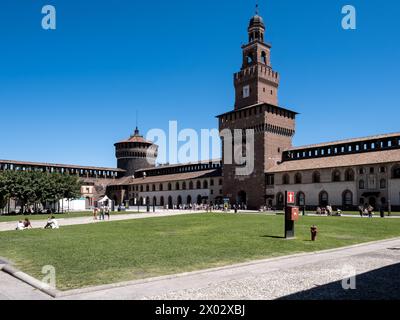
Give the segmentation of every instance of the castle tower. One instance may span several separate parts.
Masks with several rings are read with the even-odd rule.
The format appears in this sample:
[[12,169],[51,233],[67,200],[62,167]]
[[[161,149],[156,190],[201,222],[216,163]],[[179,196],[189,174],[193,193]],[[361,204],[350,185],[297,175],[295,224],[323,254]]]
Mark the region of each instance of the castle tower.
[[235,109],[239,109],[251,105],[257,104],[262,102],[271,104],[278,105],[279,74],[272,69],[271,62],[271,45],[264,41],[265,33],[265,25],[262,17],[258,15],[258,8],[256,14],[251,19],[248,28],[248,43],[242,47],[243,56],[242,63],[242,67],[240,71],[234,75],[235,97]]
[[[224,180],[223,191],[224,197],[229,198],[231,203],[246,204],[248,208],[257,209],[266,203],[267,171],[282,160],[282,152],[292,146],[292,141],[295,131],[295,122],[296,112],[278,106],[278,98],[279,76],[277,72],[272,69],[270,56],[271,46],[265,42],[265,24],[257,9],[256,14],[251,18],[248,29],[249,43],[242,46],[243,58],[241,70],[234,74],[235,100],[234,110],[218,116],[223,149],[223,172]],[[243,156],[250,153],[244,148],[247,137],[237,144],[233,139],[227,139],[223,132],[229,131],[233,137],[237,128],[243,133],[250,129],[254,131],[254,169],[249,175],[237,175],[238,170],[243,164],[227,161],[226,144],[232,144],[231,160],[235,158],[235,153],[241,152]]]
[[158,146],[149,141],[145,140],[140,134],[137,126],[133,135],[131,135],[129,139],[114,144],[116,150],[117,168],[126,170],[126,176],[130,176],[134,175],[135,171],[148,168],[155,167],[155,163],[157,156]]

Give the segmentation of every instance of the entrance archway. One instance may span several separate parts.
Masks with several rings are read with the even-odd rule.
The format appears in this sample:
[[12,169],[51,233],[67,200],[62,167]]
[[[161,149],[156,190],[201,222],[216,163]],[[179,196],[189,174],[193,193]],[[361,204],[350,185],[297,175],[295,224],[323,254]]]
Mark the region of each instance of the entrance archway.
[[246,192],[242,190],[238,194],[238,204],[243,205],[243,204],[247,204],[247,196]]
[[168,207],[169,209],[173,209],[172,197],[170,195],[168,198]]
[[177,203],[178,207],[182,205],[182,197],[179,195],[177,199]]
[[369,200],[369,205],[370,205],[374,208],[376,208],[376,197],[370,197]]

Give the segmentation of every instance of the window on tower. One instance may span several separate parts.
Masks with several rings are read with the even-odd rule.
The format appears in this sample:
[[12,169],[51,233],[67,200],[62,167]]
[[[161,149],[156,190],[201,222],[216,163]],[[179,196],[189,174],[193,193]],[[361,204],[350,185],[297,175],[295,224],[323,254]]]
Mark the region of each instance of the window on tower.
[[251,65],[252,64],[254,60],[253,55],[253,53],[249,52],[251,53],[248,53],[246,58],[248,66],[249,65]]
[[250,86],[248,85],[246,86],[244,86],[243,89],[243,98],[248,98],[250,95]]
[[262,63],[267,64],[267,57],[265,52],[263,51],[261,55],[261,59]]

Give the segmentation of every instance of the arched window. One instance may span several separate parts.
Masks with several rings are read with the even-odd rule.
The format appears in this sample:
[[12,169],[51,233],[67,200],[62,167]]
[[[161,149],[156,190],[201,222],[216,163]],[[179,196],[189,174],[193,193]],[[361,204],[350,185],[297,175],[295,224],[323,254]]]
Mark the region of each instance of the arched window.
[[219,185],[221,186],[223,184],[223,180],[221,179],[219,179]]
[[189,189],[192,190],[193,188],[193,181],[190,181],[189,184]]
[[187,198],[187,204],[191,204],[192,203],[192,199],[190,195],[188,195]]
[[392,170],[392,178],[395,179],[400,179],[400,165],[395,165]]
[[365,182],[362,178],[360,181],[359,179],[359,189],[365,189]]
[[290,178],[288,174],[284,174],[282,178],[282,184],[286,185],[289,184],[290,184]]
[[327,206],[329,203],[329,196],[327,192],[326,191],[322,191],[319,195],[319,205],[323,207]]
[[143,197],[140,197],[139,205],[140,204],[142,207],[143,205]]
[[178,181],[177,183],[176,181],[175,190],[180,190],[180,186]]
[[201,182],[199,181],[197,181],[196,186],[197,189],[201,189]]
[[381,189],[385,189],[387,186],[386,179],[381,179],[380,182],[380,187]]
[[343,200],[342,202],[344,207],[349,207],[353,205],[353,193],[351,191],[347,190],[344,192],[343,193]]
[[172,190],[172,186],[171,183],[168,183],[168,190],[171,191]]
[[165,205],[164,201],[164,197],[162,196],[161,195],[160,202],[160,206],[164,206]]
[[168,198],[168,207],[169,209],[173,209],[173,203],[172,198],[170,195]]
[[148,197],[146,197],[146,201],[145,205],[150,205],[150,198]]
[[354,181],[355,179],[355,174],[353,170],[352,169],[348,169],[347,171],[346,169],[345,176],[345,181]]
[[305,204],[305,194],[303,192],[299,192],[297,195],[297,199],[296,197],[297,202],[297,206],[305,206],[306,202]]
[[320,173],[321,172],[315,171],[313,174],[313,183],[319,183],[321,182]]
[[153,197],[153,206],[157,206],[157,201],[156,197]]
[[263,51],[261,54],[261,61],[263,64],[267,64],[267,57],[266,52]]
[[152,187],[152,191],[156,191],[156,187],[153,183]]
[[182,205],[182,197],[179,195],[177,199],[177,203],[178,207],[180,205]]
[[186,182],[183,182],[182,185],[182,190],[186,190]]
[[295,178],[295,184],[301,184],[302,182],[302,177],[301,173],[296,173]]
[[284,205],[284,197],[283,193],[279,192],[276,196],[276,202],[278,207],[280,207]]
[[253,53],[249,52],[251,53],[248,53],[246,57],[247,63],[248,65],[252,64],[254,60],[253,55]]
[[146,192],[149,192],[150,190],[150,189],[149,185],[146,185]]
[[205,180],[203,182],[203,189],[207,189],[208,187],[208,182],[209,181]]
[[332,181],[335,182],[340,182],[341,180],[341,175],[339,170],[334,170],[332,174]]
[[197,203],[199,206],[202,202],[202,197],[203,196],[199,195],[197,197]]
[[143,192],[143,185],[141,185],[140,188],[140,192]]

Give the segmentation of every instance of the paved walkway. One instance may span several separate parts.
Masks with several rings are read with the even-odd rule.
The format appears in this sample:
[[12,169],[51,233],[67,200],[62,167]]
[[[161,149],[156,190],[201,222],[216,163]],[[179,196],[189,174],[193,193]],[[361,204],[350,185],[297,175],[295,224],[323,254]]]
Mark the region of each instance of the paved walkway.
[[[400,238],[394,240],[390,240],[315,253],[311,253],[264,260],[172,276],[162,277],[113,285],[66,292],[62,299],[173,299],[275,299],[323,287],[345,278],[348,274],[346,268],[353,267],[357,273],[357,278],[363,279],[364,274],[381,268],[400,264]],[[385,292],[385,297],[400,299],[398,284],[394,281],[399,273],[395,272],[392,279],[386,275],[376,287]],[[329,296],[320,294],[310,298],[334,298],[333,291],[328,289]],[[347,292],[337,285],[337,297]],[[358,293],[361,298],[363,293],[372,291],[368,290],[352,291],[353,295]],[[358,284],[365,289],[366,284]]]
[[48,295],[13,277],[9,275],[4,272],[0,271],[0,300],[43,300],[52,299]]
[[[189,214],[199,213],[199,211],[179,211],[170,210],[168,211],[162,211],[151,213],[142,213],[134,214],[136,213],[128,214],[117,214],[111,215],[110,221],[117,221],[137,219],[157,217],[162,217]],[[60,227],[64,226],[97,223],[102,223],[104,221],[94,220],[90,213],[88,213],[88,216],[82,217],[70,218],[66,218],[56,219],[59,223]],[[0,222],[0,231],[6,231],[15,230],[17,221],[13,222]],[[47,220],[31,220],[32,228],[43,228],[46,224]],[[105,221],[107,223],[107,217]]]

